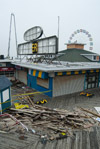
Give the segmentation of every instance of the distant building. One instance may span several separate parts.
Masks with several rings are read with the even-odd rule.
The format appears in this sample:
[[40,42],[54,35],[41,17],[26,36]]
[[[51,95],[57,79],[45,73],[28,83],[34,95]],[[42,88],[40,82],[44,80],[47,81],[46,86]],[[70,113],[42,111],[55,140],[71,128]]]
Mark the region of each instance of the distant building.
[[9,79],[4,76],[0,76],[0,114],[2,114],[5,110],[11,106],[11,95],[10,88],[12,83],[8,80]]
[[[91,88],[95,88],[100,87],[100,57],[98,54],[88,51],[84,50],[84,44],[72,43],[74,44],[68,44],[67,47],[69,49],[59,52],[61,55],[56,59],[52,63],[42,62],[27,61],[27,59],[19,60],[10,62],[15,69],[15,78],[19,80],[24,83],[30,87],[35,89],[51,97],[61,96],[63,95],[70,94],[86,90]],[[61,61],[56,61],[59,59]]]
[[15,75],[15,72],[14,65],[11,64],[12,60],[6,59],[0,59],[0,76],[4,75],[5,76],[9,78],[11,80],[13,80]]
[[100,55],[92,52],[90,51],[84,50],[84,44],[72,43],[71,44],[67,44],[67,49],[59,52],[61,55],[56,59],[57,61],[57,59],[61,61],[76,62],[100,62]]

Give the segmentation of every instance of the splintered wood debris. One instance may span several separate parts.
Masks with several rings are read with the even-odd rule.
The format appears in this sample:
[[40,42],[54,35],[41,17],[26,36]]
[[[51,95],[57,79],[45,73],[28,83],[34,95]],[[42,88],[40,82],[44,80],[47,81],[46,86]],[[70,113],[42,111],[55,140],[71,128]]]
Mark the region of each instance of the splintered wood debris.
[[70,112],[62,109],[53,109],[38,105],[34,104],[31,105],[29,109],[19,109],[11,108],[8,112],[9,114],[6,113],[2,115],[0,115],[0,132],[4,133],[9,132],[18,132],[20,133],[31,132],[35,134],[41,136],[45,136],[45,134],[47,138],[53,140],[53,139],[61,137],[62,134],[62,137],[68,136],[72,136],[72,130],[75,129],[86,129],[91,127],[95,125],[99,126],[99,122],[95,119],[98,117],[100,117],[100,115],[90,110],[82,108],[78,108],[74,110],[76,111]]

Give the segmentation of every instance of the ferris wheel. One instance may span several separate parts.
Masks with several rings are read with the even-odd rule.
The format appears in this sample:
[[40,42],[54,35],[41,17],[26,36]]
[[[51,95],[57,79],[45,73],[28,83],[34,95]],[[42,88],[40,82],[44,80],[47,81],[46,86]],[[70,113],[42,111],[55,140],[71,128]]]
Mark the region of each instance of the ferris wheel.
[[[89,50],[93,50],[93,39],[90,33],[87,31],[83,29],[79,29],[75,31],[71,34],[71,35],[68,41],[68,43],[83,43],[87,45]],[[84,41],[83,35],[86,35],[84,36],[86,37]],[[88,39],[88,40],[87,41],[87,39]]]

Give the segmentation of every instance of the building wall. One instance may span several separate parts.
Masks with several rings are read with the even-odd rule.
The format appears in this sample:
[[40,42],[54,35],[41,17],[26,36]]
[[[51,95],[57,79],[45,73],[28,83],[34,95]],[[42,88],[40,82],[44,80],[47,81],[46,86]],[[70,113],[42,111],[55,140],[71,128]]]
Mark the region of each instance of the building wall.
[[23,70],[16,70],[16,79],[20,80],[22,82],[27,85],[27,71]]
[[83,55],[81,56],[83,56],[94,62],[100,62],[100,56],[95,55],[93,54],[94,55],[90,54],[92,55],[85,54]]
[[[100,70],[85,70],[73,71],[59,72],[55,72],[55,75],[53,76],[51,76],[47,73],[38,70],[34,70],[30,69],[29,70],[28,74],[27,71],[23,70],[16,70],[16,78],[20,80],[20,81],[37,90],[38,91],[42,92],[42,93],[47,95],[51,97],[62,96],[60,95],[71,94],[77,92],[83,91],[83,90],[87,89],[86,74],[89,73],[99,73],[99,79],[97,88],[98,87],[100,86]],[[95,85],[94,86],[95,88]]]
[[[48,78],[48,85],[46,84],[46,81],[47,79],[42,79],[42,81],[40,81],[39,83],[37,82],[37,76],[33,76],[28,74],[28,86],[33,88],[36,89],[37,91],[43,92],[43,94],[45,94],[51,97],[52,97],[52,90],[54,89],[52,87],[53,87],[53,78],[51,77]],[[40,84],[41,83],[41,84]],[[47,86],[48,86],[48,87]]]
[[[29,74],[28,75],[28,86],[29,86],[37,90],[38,91],[43,92],[43,94],[45,94],[51,97],[54,97],[63,95],[70,94],[78,92],[83,91],[86,89],[87,89],[87,84],[86,73],[82,74],[77,74],[73,73],[75,74],[64,76],[63,75],[61,76],[49,77],[45,79],[39,78],[37,76],[33,76]],[[98,80],[99,79],[98,83],[99,83],[97,87],[99,87],[100,85],[100,74],[99,72],[99,76]],[[88,73],[92,73],[92,71],[90,72],[86,72]],[[92,85],[92,88],[95,88],[95,86],[93,87]]]
[[83,73],[82,75],[78,75],[64,76],[56,76],[53,80],[53,97],[59,96],[67,94],[75,93],[76,92],[83,91],[84,89],[84,82],[85,76]]

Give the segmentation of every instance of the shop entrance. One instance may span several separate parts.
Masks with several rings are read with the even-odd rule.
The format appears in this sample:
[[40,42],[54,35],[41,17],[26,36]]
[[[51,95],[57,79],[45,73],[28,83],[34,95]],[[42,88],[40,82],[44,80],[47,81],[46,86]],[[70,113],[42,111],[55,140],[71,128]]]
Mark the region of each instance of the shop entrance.
[[93,73],[87,73],[86,76],[86,80],[85,89],[96,88],[98,87],[99,83],[99,73],[95,72]]

